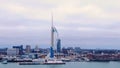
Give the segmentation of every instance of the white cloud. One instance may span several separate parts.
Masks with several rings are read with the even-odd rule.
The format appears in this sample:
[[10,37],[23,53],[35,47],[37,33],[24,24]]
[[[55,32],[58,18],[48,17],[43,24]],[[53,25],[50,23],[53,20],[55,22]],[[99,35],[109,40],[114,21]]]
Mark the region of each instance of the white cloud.
[[[109,0],[105,1],[101,0],[102,1],[95,1],[93,0],[89,2],[88,0],[85,1],[81,0],[74,0],[76,1],[70,0],[71,1],[65,0],[66,1],[62,0],[61,1],[53,0],[52,1],[50,0],[39,1],[39,0],[34,1],[34,3],[32,4],[38,4],[34,7],[36,8],[29,6],[30,1],[31,2],[33,2],[33,1],[30,0],[29,2],[27,1],[21,1],[19,4],[19,1],[14,2],[14,0],[13,1],[12,3],[12,1],[9,3],[10,2],[6,3],[6,2],[0,5],[4,8],[8,10],[7,11],[18,14],[18,15],[22,15],[24,17],[32,19],[39,19],[50,20],[50,15],[51,11],[53,11],[55,15],[55,19],[60,21],[61,20],[63,21],[66,16],[67,18],[67,15],[82,14],[87,17],[89,18],[100,19],[98,18],[107,19],[113,19],[117,20],[116,19],[118,20],[120,17],[120,13],[116,13],[107,11],[103,8],[105,7],[110,8],[110,7],[106,5],[110,5],[112,7],[116,7],[116,6],[115,6],[117,2],[120,2],[116,0],[114,2],[113,0],[107,1]],[[48,5],[53,5],[53,7],[45,8],[46,6],[50,6]],[[38,5],[39,3],[42,4],[46,4],[42,6],[43,5]],[[83,3],[83,5],[81,5],[79,4]],[[118,8],[119,5],[117,5]],[[27,5],[28,3],[28,6],[25,5]],[[37,9],[36,7],[37,5]],[[38,7],[39,6],[41,7]]]
[[[83,32],[87,32],[88,30],[88,33],[91,32],[97,36],[99,36],[101,35],[96,32],[103,32],[102,36],[104,35],[106,36],[110,34],[107,33],[114,33],[109,36],[113,36],[117,35],[118,38],[120,33],[119,30],[119,25],[118,25],[120,21],[120,0],[9,0],[0,0],[0,22],[0,30],[1,36],[4,36],[5,31],[9,31],[6,34],[11,32],[16,33],[19,31],[22,32],[28,32],[28,33],[33,31],[34,34],[34,31],[38,32],[41,34],[43,34],[38,31],[44,31],[49,29],[51,20],[51,11],[53,11],[55,25],[57,24],[58,29],[62,32],[62,31],[64,32],[60,34],[64,34],[67,33],[66,35],[69,35],[69,31],[73,31],[76,33],[81,34],[78,32],[82,31]],[[115,26],[112,26],[113,25]]]

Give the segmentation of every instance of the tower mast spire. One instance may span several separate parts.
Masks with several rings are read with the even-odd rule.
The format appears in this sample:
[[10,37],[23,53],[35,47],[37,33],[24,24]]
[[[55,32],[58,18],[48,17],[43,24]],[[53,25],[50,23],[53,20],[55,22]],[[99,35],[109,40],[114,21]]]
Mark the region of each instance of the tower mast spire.
[[54,44],[54,32],[53,19],[53,13],[51,13],[51,45],[53,48]]
[[54,58],[54,49],[53,51],[54,43],[54,32],[53,19],[53,14],[51,12],[51,20],[52,18],[51,23],[51,41],[50,54],[50,58]]

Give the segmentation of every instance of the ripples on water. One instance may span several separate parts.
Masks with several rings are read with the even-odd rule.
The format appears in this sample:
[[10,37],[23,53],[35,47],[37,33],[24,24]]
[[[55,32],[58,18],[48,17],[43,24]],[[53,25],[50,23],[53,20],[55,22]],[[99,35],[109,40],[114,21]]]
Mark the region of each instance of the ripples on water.
[[19,65],[18,63],[14,63],[2,64],[0,62],[0,68],[120,68],[120,62],[69,62],[64,65]]

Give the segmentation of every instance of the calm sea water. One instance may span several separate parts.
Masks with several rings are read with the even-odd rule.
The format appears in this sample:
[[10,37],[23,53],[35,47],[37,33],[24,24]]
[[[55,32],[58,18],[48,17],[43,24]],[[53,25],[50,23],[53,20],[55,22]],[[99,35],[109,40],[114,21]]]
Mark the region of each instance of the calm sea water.
[[14,63],[2,64],[0,62],[0,68],[120,68],[120,62],[69,62],[64,65],[19,65],[18,63]]

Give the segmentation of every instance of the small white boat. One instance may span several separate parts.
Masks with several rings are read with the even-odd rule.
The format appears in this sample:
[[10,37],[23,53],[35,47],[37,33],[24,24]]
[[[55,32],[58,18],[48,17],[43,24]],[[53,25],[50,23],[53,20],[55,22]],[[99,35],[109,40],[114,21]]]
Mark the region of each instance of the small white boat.
[[7,60],[3,60],[2,63],[3,64],[7,64],[8,63]]
[[64,62],[70,62],[71,60],[66,58],[62,58],[60,59]]

